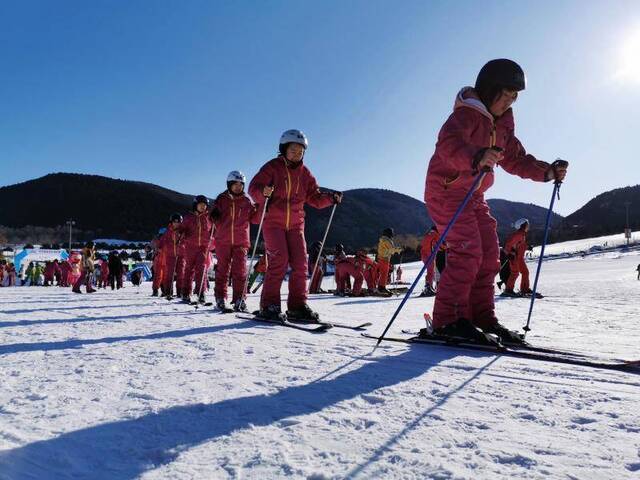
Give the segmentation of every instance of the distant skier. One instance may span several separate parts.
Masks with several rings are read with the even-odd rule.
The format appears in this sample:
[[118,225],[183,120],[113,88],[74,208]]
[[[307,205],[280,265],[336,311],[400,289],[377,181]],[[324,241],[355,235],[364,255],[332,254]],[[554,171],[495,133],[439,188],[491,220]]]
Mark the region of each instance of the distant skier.
[[[488,62],[480,71],[474,88],[465,87],[456,96],[454,110],[441,129],[434,154],[430,160],[425,185],[425,202],[430,216],[441,231],[445,230],[480,172],[500,166],[509,173],[541,182],[554,180],[563,181],[567,172],[562,162],[546,163],[527,153],[514,134],[514,124],[511,106],[525,86],[525,76],[521,67],[511,60],[499,59]],[[433,334],[462,337],[481,342],[490,342],[484,332],[496,334],[504,341],[520,341],[520,335],[502,326],[495,315],[493,282],[500,266],[496,223],[484,198],[484,193],[494,182],[494,173],[489,171],[473,194],[470,201],[450,229],[447,238],[448,253],[447,266],[441,278],[435,299],[433,314]]]
[[247,312],[245,287],[247,276],[247,254],[250,247],[250,223],[256,214],[257,210],[255,205],[245,192],[246,177],[242,172],[234,170],[227,175],[227,189],[216,197],[211,209],[211,217],[215,224],[215,231],[214,235],[217,260],[214,294],[217,308],[222,312],[231,310],[226,304],[228,280],[230,276],[232,281],[232,307],[235,312]]
[[[349,292],[352,296],[362,296],[362,286],[364,279],[363,271],[364,272],[365,265],[361,257],[357,256],[347,256],[340,261],[336,266],[336,280],[337,278],[336,294],[340,296],[346,296]],[[354,279],[353,288],[350,292],[347,291],[347,281],[351,276]]]
[[362,248],[356,251],[356,257],[360,263],[363,273],[364,279],[367,285],[367,293],[371,295],[376,294],[378,278],[377,263],[368,256],[366,249]]
[[[420,253],[422,262],[426,263],[433,251],[439,240],[440,236],[436,225],[433,225],[425,235],[421,243],[421,249]],[[425,277],[425,287],[419,296],[426,297],[435,296],[435,290],[433,287],[435,276],[436,262],[435,259],[428,265]]]
[[102,255],[99,261],[100,267],[100,276],[98,282],[98,288],[106,289],[109,282],[109,267],[108,260]]
[[[161,239],[165,233],[167,229],[164,227],[159,229],[158,233],[150,243],[153,253],[153,257],[152,268],[153,272],[152,285],[152,296],[156,297],[160,295],[160,291],[163,285],[163,279],[165,263],[165,258],[163,254]],[[165,295],[164,290],[161,296]]]
[[7,286],[16,286],[16,271],[14,263],[10,262],[9,262],[5,268],[6,275],[8,280],[7,281]]
[[[507,281],[505,291],[501,294],[504,296],[513,296],[526,295],[532,292],[529,286],[529,271],[525,261],[525,254],[528,247],[526,235],[529,229],[529,222],[526,218],[522,218],[513,223],[516,231],[512,233],[506,241],[504,249],[508,257],[510,273]],[[515,283],[519,275],[522,275],[519,294],[514,292]]]
[[[169,300],[173,298],[174,291],[173,286],[178,268],[180,244],[179,228],[183,220],[182,215],[175,213],[170,216],[170,221],[165,232],[162,236],[159,241],[160,250],[162,251],[164,268],[163,283],[163,295]],[[176,290],[179,293],[179,281]]]
[[498,287],[501,291],[504,284],[506,287],[510,274],[509,256],[508,255],[503,247],[500,247],[500,254],[499,259],[500,265],[499,276],[500,280],[496,283]]
[[309,143],[306,137],[300,130],[287,130],[282,134],[279,144],[279,156],[266,163],[251,181],[249,191],[251,197],[260,204],[259,211],[269,197],[268,209],[264,220],[263,233],[269,265],[265,278],[260,303],[260,315],[273,319],[279,319],[285,317],[281,312],[281,302],[280,289],[289,264],[292,267],[289,276],[288,310],[287,314],[303,320],[316,321],[320,316],[307,305],[307,287],[306,283],[308,268],[306,245],[304,234],[304,204],[320,209],[328,207],[335,203],[341,203],[342,193],[322,193],[314,177],[302,161]]
[[386,288],[391,267],[390,260],[392,255],[402,251],[401,247],[396,247],[393,241],[394,233],[394,229],[389,227],[384,229],[378,243],[376,261],[378,265],[378,293],[389,295],[391,292]]
[[123,287],[123,282],[122,280],[124,268],[121,258],[118,254],[118,252],[114,250],[109,253],[108,261],[109,279],[109,283],[112,291],[116,288],[119,289]]
[[[309,253],[309,260],[308,264],[310,280],[309,293],[325,293],[321,288],[322,279],[326,270],[326,264],[327,260],[325,254],[320,252],[322,246],[322,242],[316,241],[311,246]],[[315,273],[315,275],[313,270],[317,260],[317,267]]]
[[93,242],[87,242],[82,250],[81,271],[80,275],[74,284],[72,291],[75,293],[82,293],[80,289],[81,285],[85,285],[86,293],[94,293],[95,291],[92,285],[92,278],[95,267],[94,263],[95,261],[95,248]]
[[43,275],[44,273],[44,286],[52,286],[54,281],[54,275],[55,269],[54,265],[52,261],[47,261],[46,260]]
[[205,304],[205,284],[203,284],[204,273],[209,263],[209,253],[213,246],[209,244],[213,223],[209,215],[209,201],[205,195],[199,195],[193,200],[192,211],[188,213],[179,228],[179,232],[182,236],[185,250],[185,267],[181,294],[184,301],[190,303],[194,279],[195,281],[195,291],[198,296],[197,301]]
[[636,270],[637,270],[638,273],[637,280],[640,280],[640,264],[639,264]]

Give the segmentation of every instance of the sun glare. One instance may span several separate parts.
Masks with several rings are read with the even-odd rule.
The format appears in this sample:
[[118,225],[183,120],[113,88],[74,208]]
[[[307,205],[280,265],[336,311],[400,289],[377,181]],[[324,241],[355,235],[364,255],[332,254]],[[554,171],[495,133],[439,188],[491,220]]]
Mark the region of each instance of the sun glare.
[[615,77],[620,81],[627,83],[640,84],[640,25],[632,33],[625,38],[619,50],[618,65]]

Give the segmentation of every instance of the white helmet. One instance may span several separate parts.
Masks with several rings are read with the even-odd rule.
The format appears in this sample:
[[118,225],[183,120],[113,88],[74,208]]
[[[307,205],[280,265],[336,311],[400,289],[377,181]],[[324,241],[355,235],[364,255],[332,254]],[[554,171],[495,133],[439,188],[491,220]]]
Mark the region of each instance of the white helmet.
[[281,136],[279,144],[280,146],[280,150],[282,151],[283,146],[289,143],[296,143],[302,145],[305,149],[308,148],[308,142],[307,138],[303,132],[295,129],[291,129],[284,132]]
[[517,230],[521,228],[523,224],[529,224],[529,222],[527,218],[520,218],[514,222],[514,228]]
[[246,182],[246,178],[244,174],[240,171],[238,171],[234,170],[229,173],[227,178],[227,182],[240,182],[243,184],[247,183]]

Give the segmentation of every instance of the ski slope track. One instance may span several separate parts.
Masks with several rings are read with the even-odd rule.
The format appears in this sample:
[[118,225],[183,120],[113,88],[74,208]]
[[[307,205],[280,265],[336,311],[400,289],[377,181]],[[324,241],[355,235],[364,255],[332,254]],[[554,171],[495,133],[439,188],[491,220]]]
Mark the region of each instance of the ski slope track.
[[[384,342],[374,351],[375,340],[363,338],[360,332],[337,327],[315,334],[265,323],[150,297],[150,285],[138,289],[129,285],[121,291],[78,295],[56,287],[0,287],[0,480],[31,479],[313,479],[629,479],[640,478],[640,378],[638,374],[516,358],[440,346]],[[528,340],[536,346],[568,349],[607,358],[640,359],[640,281],[636,280],[640,251],[627,251],[544,262],[538,290],[547,296],[535,303]],[[366,332],[379,336],[402,298],[348,298],[317,294],[309,299],[324,321],[355,325],[371,322]],[[409,300],[388,335],[405,338],[402,330],[423,327],[423,312],[432,312],[433,298],[413,298]],[[506,326],[519,330],[525,322],[530,300],[496,298],[497,315]],[[408,280],[417,274],[420,264],[409,264],[403,269]],[[248,297],[249,309],[258,308],[258,296]],[[324,288],[330,288],[333,280],[326,278]]]

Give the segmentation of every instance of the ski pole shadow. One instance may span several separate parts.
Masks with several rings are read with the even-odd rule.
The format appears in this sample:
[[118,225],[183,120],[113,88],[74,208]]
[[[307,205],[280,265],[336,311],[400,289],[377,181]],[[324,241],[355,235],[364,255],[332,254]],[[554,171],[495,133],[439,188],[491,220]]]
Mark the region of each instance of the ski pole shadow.
[[376,449],[374,453],[364,462],[346,474],[343,478],[352,479],[363,473],[366,469],[380,460],[385,453],[391,451],[391,447],[397,443],[403,437],[416,427],[437,409],[441,407],[453,396],[461,391],[480,376],[483,372],[497,361],[499,357],[495,357],[480,368],[469,378],[464,381],[458,386],[451,390],[420,415],[403,428],[402,430],[388,440],[382,445]]
[[244,322],[224,325],[209,326],[180,330],[174,330],[144,335],[140,335],[86,339],[75,339],[52,342],[28,343],[18,343],[14,344],[0,345],[0,355],[25,352],[42,351],[54,351],[80,348],[85,346],[104,343],[108,344],[122,342],[142,340],[154,340],[161,339],[180,338],[193,335],[199,335],[216,333],[228,329],[240,329],[251,328],[256,326],[255,322],[248,320]]
[[184,451],[205,442],[210,442],[244,429],[272,425],[291,417],[314,414],[343,401],[387,387],[411,380],[423,374],[433,366],[457,354],[446,350],[429,355],[430,364],[424,364],[424,349],[407,349],[397,355],[385,355],[333,378],[324,378],[303,385],[287,387],[274,394],[261,394],[224,400],[211,404],[180,405],[144,415],[134,419],[125,419],[96,425],[62,434],[54,438],[35,442],[0,453],[0,469],[10,478],[47,478],[57,477],[127,480],[137,478],[145,472],[172,462]]

